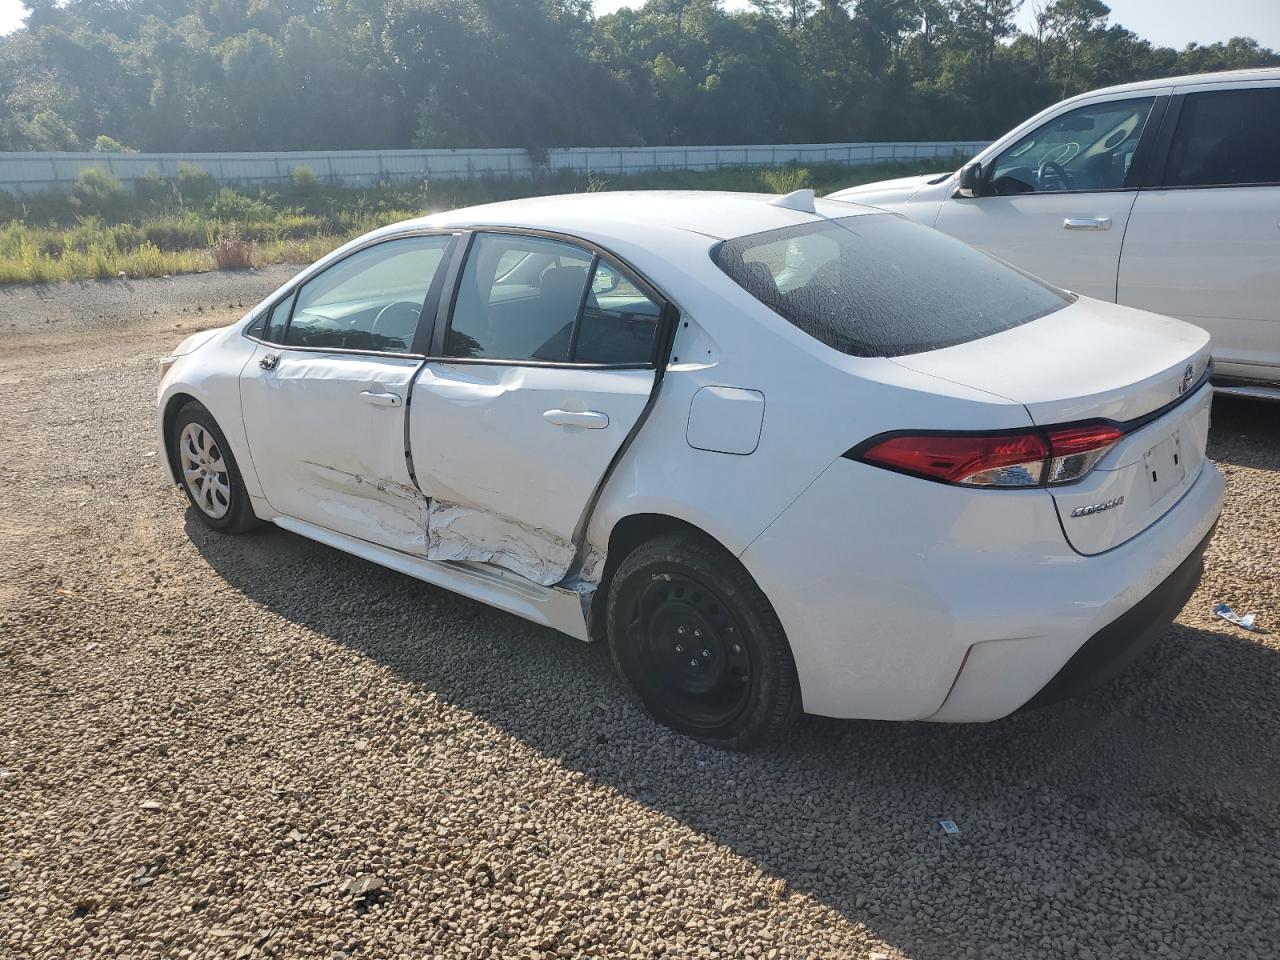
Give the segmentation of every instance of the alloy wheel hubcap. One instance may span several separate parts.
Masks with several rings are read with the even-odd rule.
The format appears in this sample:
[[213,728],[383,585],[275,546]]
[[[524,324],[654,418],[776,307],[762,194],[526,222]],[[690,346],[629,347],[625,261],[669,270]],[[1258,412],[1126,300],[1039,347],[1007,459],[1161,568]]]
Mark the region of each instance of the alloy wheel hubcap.
[[224,457],[212,435],[203,425],[194,422],[186,425],[179,436],[179,457],[184,483],[193,501],[202,512],[214,519],[219,519],[226,515],[231,505],[231,486]]

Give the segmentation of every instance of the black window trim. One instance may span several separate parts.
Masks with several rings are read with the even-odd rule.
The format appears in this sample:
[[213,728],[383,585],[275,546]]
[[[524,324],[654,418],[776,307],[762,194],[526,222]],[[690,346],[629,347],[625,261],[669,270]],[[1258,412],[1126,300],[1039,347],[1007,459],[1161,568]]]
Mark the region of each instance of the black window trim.
[[1168,168],[1173,144],[1187,97],[1203,95],[1214,95],[1244,92],[1252,90],[1280,90],[1280,84],[1258,84],[1246,86],[1225,86],[1219,90],[1195,89],[1188,92],[1176,92],[1171,96],[1169,108],[1166,112],[1157,145],[1157,159],[1143,189],[1153,191],[1181,191],[1262,188],[1280,186],[1280,180],[1261,182],[1210,184],[1167,184]]
[[1020,194],[998,194],[990,191],[991,177],[997,160],[1004,155],[1008,147],[998,152],[983,164],[983,192],[977,197],[964,197],[957,191],[951,198],[958,200],[979,200],[991,197],[1064,196],[1092,194],[1135,193],[1144,187],[1150,177],[1152,158],[1155,154],[1155,142],[1163,123],[1171,94],[1139,91],[1135,96],[1093,101],[1077,105],[1069,110],[1055,114],[1020,139],[1069,114],[1092,106],[1146,99],[1153,101],[1135,150],[1134,159],[1126,173],[1125,183],[1118,187],[1029,192]]
[[294,278],[286,290],[268,303],[258,313],[253,315],[242,331],[242,336],[250,341],[273,349],[326,354],[423,360],[427,354],[413,351],[384,351],[336,347],[315,347],[274,342],[252,334],[251,330],[257,322],[287,300],[294,300],[285,329],[286,338],[298,294],[303,286],[356,254],[390,242],[416,237],[433,236],[449,237],[441,263],[428,290],[412,343],[413,348],[419,345],[424,325],[429,329],[434,325],[434,311],[433,294],[438,298],[443,285],[439,282],[452,266],[461,231],[450,228],[420,228],[374,238],[351,249],[319,270],[307,272]]
[[[662,367],[670,348],[669,330],[673,330],[680,314],[673,301],[622,258],[593,242],[574,235],[548,229],[500,225],[479,225],[464,229],[445,285],[449,292],[441,301],[436,316],[430,351],[424,358],[428,362],[478,365],[611,370],[652,370]],[[633,363],[605,363],[449,356],[444,351],[444,340],[451,326],[463,272],[476,237],[482,234],[515,235],[561,242],[578,248],[592,256],[587,280],[570,339],[576,341],[593,269],[597,263],[604,262],[633,284],[658,307],[657,327],[648,361]]]

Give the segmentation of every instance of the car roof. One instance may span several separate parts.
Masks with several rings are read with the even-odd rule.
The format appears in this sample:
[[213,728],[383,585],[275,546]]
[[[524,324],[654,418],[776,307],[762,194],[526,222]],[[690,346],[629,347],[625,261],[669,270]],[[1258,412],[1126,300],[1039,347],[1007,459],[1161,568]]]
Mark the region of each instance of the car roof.
[[1280,68],[1254,68],[1204,73],[1139,81],[1092,90],[1072,98],[1068,101],[1118,93],[1136,92],[1167,87],[1171,85],[1182,86],[1211,83],[1244,83],[1261,80],[1273,80],[1280,79]]
[[813,212],[775,204],[781,197],[771,194],[688,191],[645,191],[611,192],[604,191],[528,198],[457,209],[396,225],[400,228],[498,226],[554,231],[607,243],[608,239],[642,240],[645,234],[658,235],[668,231],[692,232],[720,240],[826,219],[884,212],[853,204],[816,199]]

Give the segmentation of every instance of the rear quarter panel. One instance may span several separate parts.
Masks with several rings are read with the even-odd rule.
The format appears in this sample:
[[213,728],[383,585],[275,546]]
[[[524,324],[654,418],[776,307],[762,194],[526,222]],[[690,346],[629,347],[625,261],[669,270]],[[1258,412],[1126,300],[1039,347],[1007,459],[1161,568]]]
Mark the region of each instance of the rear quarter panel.
[[[848,357],[818,342],[767,309],[721,272],[709,258],[714,240],[688,233],[675,250],[667,246],[661,254],[638,248],[617,250],[670,296],[682,313],[666,373],[650,416],[608,481],[590,521],[587,540],[602,552],[617,521],[632,514],[659,513],[683,519],[710,534],[735,555],[739,554],[834,461],[859,442],[881,431],[931,424],[942,429],[1025,427],[1030,422],[1024,407],[984,392],[917,373],[883,359]],[[718,453],[689,446],[688,427],[694,395],[706,385],[757,391],[764,395],[764,415],[757,447],[749,454]]]

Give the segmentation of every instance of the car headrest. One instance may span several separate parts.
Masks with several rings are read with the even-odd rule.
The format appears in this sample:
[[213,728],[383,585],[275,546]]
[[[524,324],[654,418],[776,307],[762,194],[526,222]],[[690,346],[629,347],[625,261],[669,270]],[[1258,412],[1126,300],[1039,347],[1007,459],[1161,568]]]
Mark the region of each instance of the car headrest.
[[542,274],[541,288],[543,298],[553,299],[558,302],[572,301],[575,307],[582,294],[587,278],[587,270],[583,267],[568,266],[564,267],[552,267]]

